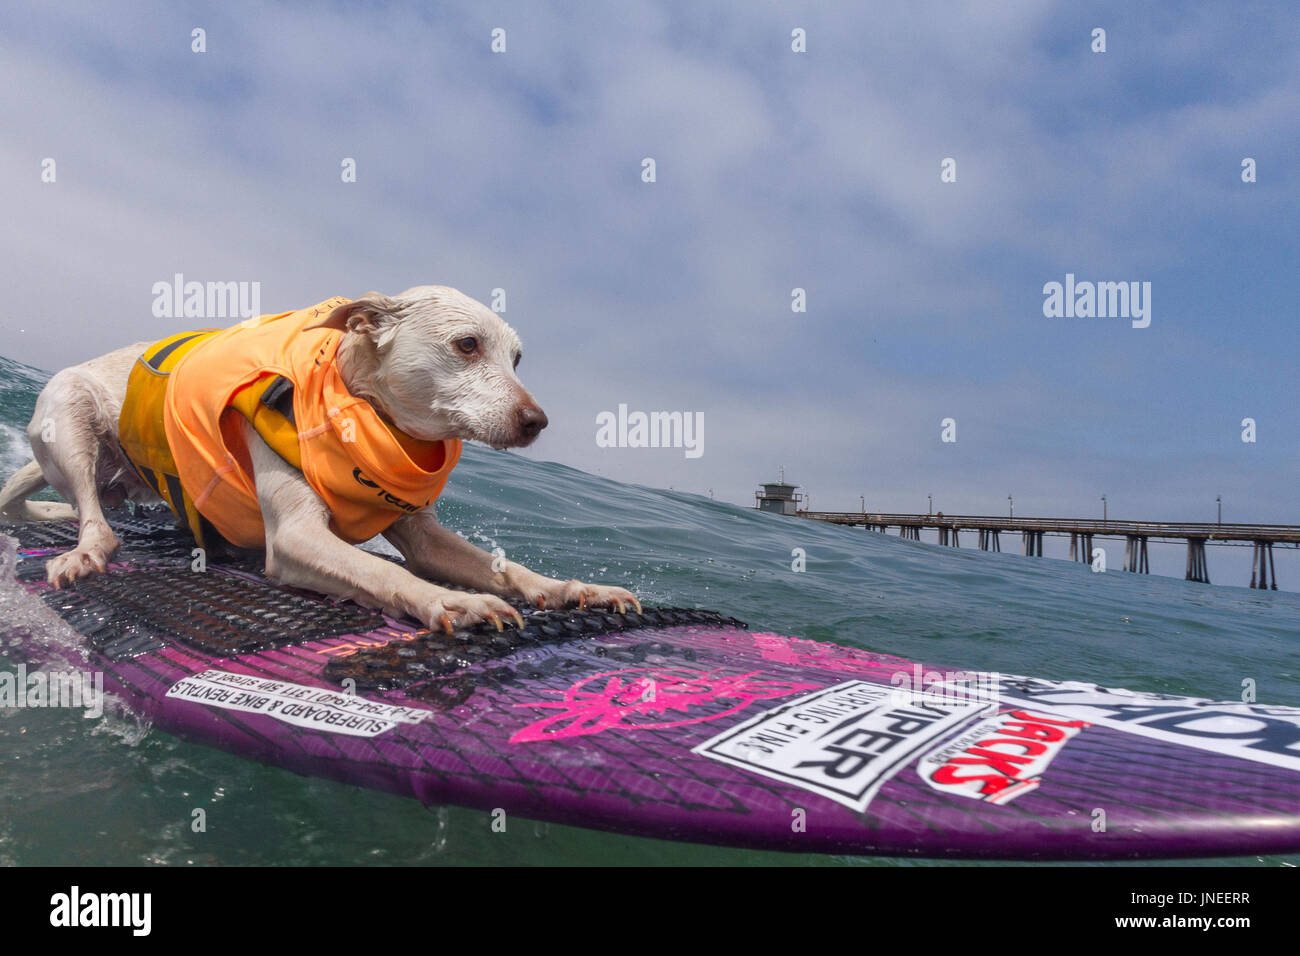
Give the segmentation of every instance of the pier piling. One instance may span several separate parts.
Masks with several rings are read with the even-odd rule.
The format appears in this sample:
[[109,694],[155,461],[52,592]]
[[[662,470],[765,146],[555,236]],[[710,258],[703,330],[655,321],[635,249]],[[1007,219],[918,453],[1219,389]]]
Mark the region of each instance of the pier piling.
[[1189,538],[1187,548],[1187,562],[1185,580],[1203,583],[1210,583],[1206,559],[1205,544],[1206,538]]
[[1084,532],[1070,532],[1070,543],[1069,560],[1090,564],[1092,560],[1092,534]]
[[1149,573],[1147,542],[1146,535],[1126,535],[1125,571],[1136,573]]
[[[1273,561],[1272,542],[1265,540],[1255,540],[1254,547],[1250,588],[1277,590],[1275,566]],[[1258,582],[1256,573],[1258,568]]]

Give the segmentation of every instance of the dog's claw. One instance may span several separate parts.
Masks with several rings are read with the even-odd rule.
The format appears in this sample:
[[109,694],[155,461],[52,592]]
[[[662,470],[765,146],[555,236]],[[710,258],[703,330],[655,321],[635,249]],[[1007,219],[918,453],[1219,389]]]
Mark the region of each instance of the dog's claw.
[[522,615],[518,609],[512,608],[512,615],[517,624],[517,625],[521,630],[524,626],[524,620]]
[[626,614],[626,606],[624,602],[620,599],[615,598],[615,606],[619,614]]
[[454,633],[454,629],[450,615],[444,612],[440,617],[439,620],[443,627],[446,634],[451,635]]
[[585,593],[580,595],[579,600],[578,609],[581,610],[585,609]]
[[495,614],[488,614],[489,618],[495,626],[497,631],[500,632],[504,630],[502,622],[499,616]]
[[632,597],[631,601],[634,607],[635,607],[636,613],[641,614],[643,613],[641,605],[639,601],[636,597]]
[[539,609],[544,611],[546,608],[545,597],[540,595],[537,599],[537,605]]

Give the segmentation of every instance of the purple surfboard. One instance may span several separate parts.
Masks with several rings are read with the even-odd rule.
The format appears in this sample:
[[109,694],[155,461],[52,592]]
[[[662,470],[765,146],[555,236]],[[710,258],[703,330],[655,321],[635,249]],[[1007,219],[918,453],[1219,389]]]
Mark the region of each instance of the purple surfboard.
[[[68,524],[0,527],[19,541],[17,578],[83,636],[107,689],[161,730],[288,770],[415,797],[426,804],[450,803],[561,823],[668,839],[807,852],[1021,859],[1102,859],[1300,852],[1300,709],[1109,690],[1096,685],[954,671],[857,649],[757,631],[707,611],[647,608],[642,615],[576,611],[528,612],[524,630],[478,628],[449,635],[266,582],[251,561],[232,560],[192,570],[187,542],[154,519],[113,519],[125,546],[109,573],[57,592],[44,585],[43,558],[76,535]],[[32,666],[61,664],[46,642],[32,641]]]

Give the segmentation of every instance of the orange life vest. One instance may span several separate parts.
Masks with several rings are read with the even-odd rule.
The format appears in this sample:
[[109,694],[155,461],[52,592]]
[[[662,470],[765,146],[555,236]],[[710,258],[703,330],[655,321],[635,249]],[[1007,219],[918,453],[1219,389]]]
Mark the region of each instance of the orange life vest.
[[461,454],[460,440],[424,441],[410,437],[385,421],[367,401],[349,394],[334,362],[343,333],[333,328],[312,328],[349,300],[336,297],[304,310],[258,317],[228,329],[180,333],[150,345],[133,366],[119,422],[119,443],[142,477],[189,526],[201,545],[207,523],[232,544],[242,547],[264,547],[265,531],[240,418],[247,419],[274,450],[300,471],[329,509],[333,533],[356,544],[383,531],[402,515],[423,510],[438,497]]

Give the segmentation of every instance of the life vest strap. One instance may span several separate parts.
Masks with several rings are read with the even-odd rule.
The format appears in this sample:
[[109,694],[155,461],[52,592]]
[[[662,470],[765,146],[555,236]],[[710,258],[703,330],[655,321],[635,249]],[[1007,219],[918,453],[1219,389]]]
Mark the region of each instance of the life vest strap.
[[237,392],[230,402],[230,406],[244,416],[268,445],[286,462],[301,471],[302,462],[297,429],[293,413],[293,383],[286,377],[268,374]]
[[166,441],[162,418],[168,377],[182,358],[220,330],[210,329],[177,333],[149,345],[138,358],[129,375],[127,391],[119,419],[118,435],[120,447],[141,478],[191,530],[200,546],[218,539],[209,523],[200,514],[182,487],[175,462]]

